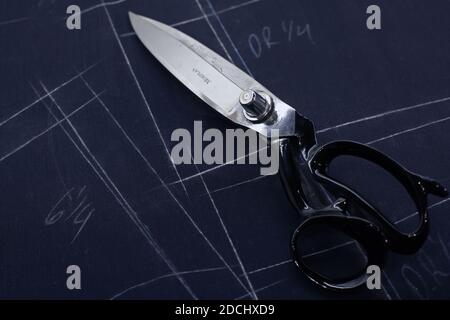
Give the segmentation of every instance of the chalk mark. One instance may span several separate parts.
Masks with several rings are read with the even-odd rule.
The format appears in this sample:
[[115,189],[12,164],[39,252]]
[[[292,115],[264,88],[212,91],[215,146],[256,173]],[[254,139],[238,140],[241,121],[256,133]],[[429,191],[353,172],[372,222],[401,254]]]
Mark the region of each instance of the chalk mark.
[[[46,129],[19,146],[0,158],[0,162],[15,154],[17,152],[21,150],[28,145],[40,137],[51,131],[53,129],[58,126],[63,122],[67,120],[88,105],[97,98],[95,97],[94,97],[89,100],[74,110],[65,117],[63,119],[59,120]],[[105,92],[101,92],[100,95],[103,93]]]
[[217,271],[225,269],[225,267],[214,267],[216,268],[195,269],[197,270],[182,271],[175,274],[176,273],[170,273],[162,275],[144,282],[139,283],[128,288],[116,294],[112,297],[111,296],[110,300],[114,300],[127,293],[138,288],[144,287],[157,282],[160,280],[169,278],[173,277],[177,275],[188,275],[198,273]]
[[[38,99],[34,101],[30,104],[25,107],[12,115],[6,119],[0,122],[0,127],[21,114],[35,105],[50,95],[44,95]],[[78,78],[80,75],[76,75],[50,91],[50,94],[54,93],[60,89]],[[87,73],[90,70],[97,65],[100,61],[98,61],[82,71],[81,75]]]
[[[241,269],[243,274],[246,281],[249,286],[251,292],[251,296],[256,300],[258,300],[255,290],[251,281],[247,274],[246,270],[232,239],[219,211],[206,183],[202,175],[200,178],[214,210],[219,220],[221,226],[226,236],[235,256],[238,263]],[[197,164],[195,166],[198,172]]]
[[216,12],[210,0],[206,0],[207,3],[209,8],[219,24],[221,28],[225,34],[234,51],[239,58],[239,59],[247,72],[247,73],[253,77],[252,73],[242,56],[231,38],[230,34],[228,32],[222,22],[219,16]]
[[[140,220],[137,214],[111,179],[107,173],[90,150],[70,120],[67,120],[68,124],[78,140],[80,145],[77,144],[71,134],[67,131],[65,127],[61,125],[61,127],[67,136],[104,184],[127,214],[129,218],[133,221],[147,241],[166,264],[173,273],[177,273],[178,272],[172,261],[167,256],[161,247],[156,242],[147,226]],[[198,298],[183,278],[179,274],[177,278],[194,300]],[[64,116],[64,112],[42,82],[40,83],[46,93],[51,99],[53,103],[58,109],[60,113]],[[58,117],[53,113],[50,108],[48,110],[57,121]],[[88,155],[90,156],[91,160],[89,159]]]
[[[106,105],[102,99],[98,98],[98,101],[108,114],[112,120],[119,129],[126,139],[131,145],[145,163],[149,170],[154,174],[171,198],[173,200],[193,226],[196,231],[200,234],[207,244],[217,256],[224,264],[227,270],[231,271],[230,272],[244,289],[248,291],[247,287],[243,284],[241,280],[232,269],[230,266],[209,239],[200,228],[188,212],[176,197],[151,164],[125,130]],[[88,82],[82,76],[81,78],[82,80],[91,93],[95,95],[95,92]]]
[[[181,177],[176,166],[172,160],[166,143],[163,137],[158,124],[154,115],[151,109],[147,99],[140,84],[136,75],[126,52],[118,34],[111,17],[107,6],[103,6],[108,20],[120,49],[122,54],[129,69],[133,79],[138,89],[138,91],[147,109],[151,119],[155,127],[159,137],[162,143],[168,159],[178,178],[181,179]],[[187,190],[183,182],[182,187],[187,197],[189,197]],[[101,0],[103,4],[105,1]]]
[[438,99],[417,104],[414,105],[391,110],[370,116],[350,121],[333,126],[319,130],[315,133],[323,133],[331,130],[340,128],[359,123],[367,121],[384,117],[390,115],[407,111],[413,110],[419,108],[436,104],[443,102],[450,101],[450,97],[446,97],[444,98]]
[[202,6],[199,1],[200,0],[195,0],[195,1],[201,12],[204,18],[212,32],[222,48],[224,52],[227,56],[229,61],[233,63],[234,63],[233,59],[232,58],[228,52],[225,46],[218,35],[215,29],[211,23]]
[[[187,24],[205,19],[205,16],[209,18],[210,17],[214,17],[214,14],[210,13],[204,15],[177,22],[172,24],[170,24],[170,26],[175,27]],[[217,11],[216,14],[220,15],[220,14],[234,10],[246,6],[262,1],[263,0],[250,0],[252,1],[247,1],[240,4],[231,6],[227,8],[220,10]],[[120,37],[127,37],[134,36],[136,32],[128,32],[120,35]]]
[[18,18],[4,21],[0,21],[0,27],[3,26],[16,23],[29,20],[32,18],[30,17],[21,17],[23,18]]
[[[260,288],[256,289],[255,292],[260,292],[264,290],[268,289],[277,285],[281,283],[286,281],[288,279],[282,279]],[[245,298],[249,296],[249,294],[245,294],[245,295],[240,296],[236,298],[233,299],[235,300],[240,300]]]

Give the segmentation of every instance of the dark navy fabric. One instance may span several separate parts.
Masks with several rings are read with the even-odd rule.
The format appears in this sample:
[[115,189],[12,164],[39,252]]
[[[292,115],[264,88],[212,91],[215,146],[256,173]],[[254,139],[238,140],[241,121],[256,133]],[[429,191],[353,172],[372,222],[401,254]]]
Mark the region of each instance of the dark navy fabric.
[[[327,0],[312,1],[282,0],[127,0],[108,1],[80,0],[0,0],[0,298],[251,298],[248,292],[254,290],[259,298],[315,299],[374,298],[384,299],[449,298],[450,276],[449,200],[430,197],[431,230],[429,239],[420,253],[410,256],[390,255],[382,280],[383,290],[362,290],[345,294],[324,291],[308,281],[290,261],[289,240],[300,220],[288,200],[277,175],[260,178],[258,165],[179,165],[176,172],[166,152],[172,148],[171,133],[177,128],[193,129],[193,121],[202,119],[204,129],[236,127],[192,94],[152,57],[132,32],[127,12],[131,10],[179,28],[235,63],[315,123],[320,143],[340,139],[368,142],[416,172],[450,185],[450,82],[449,1],[376,1],[382,11],[382,30],[371,31],[366,28],[366,8],[375,1]],[[73,3],[81,7],[81,30],[66,29],[66,8]],[[66,289],[66,267],[77,264],[81,269],[81,290]],[[399,220],[415,212],[402,209],[395,199],[387,204],[399,212]],[[377,177],[366,175],[368,183]]]

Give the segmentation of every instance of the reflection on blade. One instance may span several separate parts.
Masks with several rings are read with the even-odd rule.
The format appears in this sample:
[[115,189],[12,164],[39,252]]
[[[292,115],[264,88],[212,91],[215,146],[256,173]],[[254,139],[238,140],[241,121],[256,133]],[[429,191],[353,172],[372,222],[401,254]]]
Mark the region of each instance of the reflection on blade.
[[159,27],[160,24],[150,19],[130,13],[130,18],[137,35],[151,53],[173,74],[185,85],[202,99],[225,116],[229,115],[237,104],[242,89],[223,75],[220,72],[191,49]]
[[[264,88],[256,80],[227,60],[193,38],[167,25],[157,21],[152,20],[153,23],[181,42],[195,52],[210,64],[213,66],[221,73],[237,85],[242,89],[245,90],[249,88],[257,88],[255,87]],[[264,90],[269,93],[267,89]]]
[[[205,102],[226,117],[236,123],[254,130],[264,135],[270,135],[270,129],[278,129],[281,136],[295,135],[295,110],[287,105],[276,97],[250,76],[202,44],[183,33],[165,24],[130,12],[131,23],[137,35],[145,46],[166,68],[186,86]],[[270,119],[262,123],[251,122],[244,116],[242,107],[239,102],[239,97],[242,91],[250,89],[260,90],[270,95],[274,102],[274,111]]]

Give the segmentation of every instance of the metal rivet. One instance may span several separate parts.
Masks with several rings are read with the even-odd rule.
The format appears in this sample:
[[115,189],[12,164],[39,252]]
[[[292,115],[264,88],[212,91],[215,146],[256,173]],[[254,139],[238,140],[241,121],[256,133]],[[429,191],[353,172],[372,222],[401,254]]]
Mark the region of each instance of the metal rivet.
[[244,114],[247,119],[253,122],[257,122],[262,121],[267,118],[270,114],[273,108],[273,102],[271,97],[267,94],[261,91],[251,90],[244,90],[241,94],[239,99],[240,103],[244,109]]

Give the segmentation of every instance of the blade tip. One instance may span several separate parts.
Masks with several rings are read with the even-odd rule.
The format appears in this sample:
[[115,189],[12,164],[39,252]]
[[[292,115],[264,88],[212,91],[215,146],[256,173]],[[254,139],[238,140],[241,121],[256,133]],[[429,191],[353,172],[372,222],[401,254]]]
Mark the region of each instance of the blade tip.
[[134,13],[135,12],[129,11],[128,10],[128,15],[130,20],[132,20],[138,15]]
[[137,29],[140,21],[143,17],[138,14],[135,13],[131,11],[128,11],[128,14],[131,25],[137,35]]

